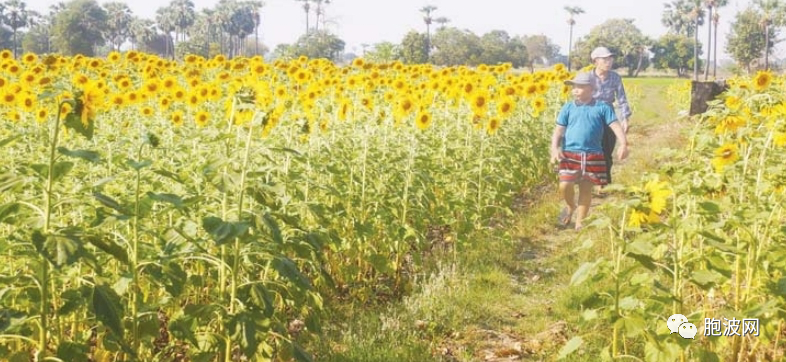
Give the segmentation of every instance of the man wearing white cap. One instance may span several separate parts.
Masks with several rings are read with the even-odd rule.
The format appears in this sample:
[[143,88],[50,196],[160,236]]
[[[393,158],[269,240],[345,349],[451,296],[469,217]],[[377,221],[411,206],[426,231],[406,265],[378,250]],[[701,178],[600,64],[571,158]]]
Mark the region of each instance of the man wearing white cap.
[[[594,88],[593,98],[603,101],[617,108],[618,112],[617,117],[624,132],[627,134],[629,126],[628,121],[632,113],[628,102],[622,80],[618,73],[611,70],[613,65],[613,53],[605,47],[597,47],[591,53],[591,58],[594,64],[594,69],[590,74]],[[611,183],[611,170],[613,162],[612,154],[616,143],[616,137],[612,130],[607,127],[604,133],[603,144],[603,150],[606,157],[609,183]]]

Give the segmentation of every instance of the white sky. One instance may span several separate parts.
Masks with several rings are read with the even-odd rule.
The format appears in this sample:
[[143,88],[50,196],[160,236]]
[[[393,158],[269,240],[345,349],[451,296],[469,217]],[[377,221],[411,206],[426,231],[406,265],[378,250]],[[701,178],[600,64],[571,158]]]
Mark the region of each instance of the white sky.
[[[574,41],[588,33],[591,28],[611,18],[633,18],[637,27],[646,35],[657,38],[668,30],[661,24],[664,0],[486,0],[480,1],[460,0],[333,0],[326,8],[327,18],[334,23],[327,26],[347,43],[345,50],[349,52],[362,53],[361,43],[371,44],[381,41],[399,42],[408,31],[413,30],[424,32],[425,28],[419,9],[428,4],[437,6],[434,17],[445,16],[451,20],[447,25],[470,30],[479,35],[492,30],[504,30],[512,35],[543,34],[549,37],[559,46],[563,54],[567,53],[569,33],[564,5],[579,6],[585,10],[585,14],[577,15],[574,30]],[[272,49],[279,43],[293,43],[305,30],[305,16],[300,2],[293,0],[263,0],[265,4],[262,10],[262,24],[260,28],[260,41]],[[728,58],[725,52],[725,39],[735,14],[749,5],[753,0],[730,0],[728,6],[720,9],[720,17],[718,58]],[[169,0],[126,0],[135,15],[153,19],[156,9],[167,4]],[[28,7],[45,13],[56,0],[28,0]],[[215,5],[219,0],[193,0],[197,10]],[[700,42],[707,42],[705,26],[700,28]],[[313,27],[313,11],[309,21]],[[102,5],[107,0],[98,0]],[[775,56],[780,56],[782,52],[778,51]]]

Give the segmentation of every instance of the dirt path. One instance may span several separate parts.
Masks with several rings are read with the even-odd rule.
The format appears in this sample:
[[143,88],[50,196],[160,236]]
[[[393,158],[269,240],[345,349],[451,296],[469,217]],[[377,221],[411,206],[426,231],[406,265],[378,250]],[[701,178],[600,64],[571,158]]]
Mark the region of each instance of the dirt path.
[[[486,324],[471,324],[443,341],[441,347],[442,360],[471,361],[548,361],[556,359],[560,349],[572,336],[579,334],[577,328],[580,302],[591,292],[583,287],[568,287],[570,278],[584,258],[604,252],[601,231],[589,230],[579,233],[572,230],[558,230],[555,218],[561,205],[554,189],[548,188],[542,199],[517,222],[511,233],[513,243],[511,247],[517,255],[508,274],[510,284],[503,287],[512,290],[507,300],[495,300],[494,310],[508,310],[508,315],[501,317],[493,312],[494,320]],[[687,121],[677,122],[667,107],[665,93],[671,83],[663,80],[635,80],[626,82],[636,106],[629,134],[630,158],[615,165],[615,182],[625,185],[638,183],[643,173],[657,168],[657,155],[682,146],[680,133]],[[603,199],[593,198],[593,212],[602,212],[603,206],[620,200],[614,194]],[[572,356],[572,360],[593,360],[603,345],[585,347],[586,355]],[[587,240],[596,240],[593,247],[578,251]]]
[[[568,357],[568,361],[596,361],[599,351],[609,344],[610,329],[602,323],[580,323],[582,304],[595,291],[586,286],[568,287],[571,277],[581,263],[609,252],[603,231],[586,228],[581,232],[557,229],[556,217],[562,205],[556,194],[556,182],[551,181],[530,191],[530,196],[519,201],[518,212],[498,227],[479,231],[476,242],[441,257],[433,272],[418,277],[416,291],[399,302],[382,308],[349,313],[349,318],[335,318],[336,324],[329,327],[333,334],[321,347],[320,361],[362,362],[389,361],[553,361],[567,340],[577,335],[591,336],[577,352]],[[666,90],[676,81],[667,79],[626,79],[625,83],[634,113],[629,134],[631,157],[615,166],[614,182],[624,185],[638,184],[644,172],[657,169],[658,154],[680,146],[680,131],[687,122],[677,120],[667,103]],[[604,207],[620,200],[613,194],[603,199],[594,199],[591,213],[605,212]]]

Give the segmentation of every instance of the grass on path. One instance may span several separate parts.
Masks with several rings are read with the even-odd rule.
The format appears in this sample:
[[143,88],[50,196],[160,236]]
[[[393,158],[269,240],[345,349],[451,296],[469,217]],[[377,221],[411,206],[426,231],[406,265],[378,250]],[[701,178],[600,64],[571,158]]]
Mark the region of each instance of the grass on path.
[[[532,191],[537,195],[532,203],[504,228],[479,232],[481,239],[456,255],[445,255],[429,276],[421,280],[415,293],[398,303],[374,310],[344,312],[329,329],[332,337],[320,344],[319,361],[485,361],[554,360],[567,340],[578,334],[584,335],[584,345],[566,359],[577,361],[592,360],[611,343],[611,327],[607,321],[583,322],[580,314],[594,291],[587,286],[569,287],[571,277],[581,263],[609,253],[605,232],[589,228],[580,233],[570,230],[557,230],[556,217],[561,206],[555,180]],[[665,93],[668,86],[681,80],[656,79],[624,79],[634,111],[629,136],[631,155],[627,160],[615,164],[615,184],[637,184],[643,173],[656,168],[660,151],[682,147],[680,132],[683,126],[669,110]],[[613,195],[601,200],[596,198],[591,214],[605,212],[604,205],[616,201]]]

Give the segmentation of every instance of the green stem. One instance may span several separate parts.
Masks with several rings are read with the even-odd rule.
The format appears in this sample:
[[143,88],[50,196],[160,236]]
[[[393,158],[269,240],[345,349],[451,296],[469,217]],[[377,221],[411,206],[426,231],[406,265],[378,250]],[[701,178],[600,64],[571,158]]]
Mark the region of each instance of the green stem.
[[361,173],[361,211],[361,222],[365,222],[366,216],[365,202],[366,188],[367,159],[368,149],[368,130],[367,128],[363,138],[363,159]]
[[[241,170],[238,201],[238,210],[237,215],[238,221],[242,220],[244,189],[247,175],[246,172],[249,160],[251,142],[253,133],[253,121],[249,125],[249,126]],[[239,263],[241,247],[239,238],[234,241],[234,253],[232,275],[230,295],[231,297],[229,308],[231,314],[236,311],[235,307],[236,303],[235,303],[237,292],[239,270]]]
[[[37,362],[45,359],[47,354],[47,341],[48,319],[50,299],[49,290],[49,281],[50,277],[49,264],[48,260],[42,255],[41,258],[42,264],[39,287],[41,292],[40,309],[40,325],[38,345],[39,349],[36,358]],[[45,198],[45,209],[44,234],[48,234],[51,226],[53,177],[56,151],[59,135],[62,104],[66,102],[61,102],[58,106],[58,113],[54,129],[54,134],[50,146],[49,162]]]
[[483,208],[482,203],[482,183],[484,160],[483,154],[484,150],[484,137],[482,132],[480,133],[479,148],[479,161],[478,182],[477,189],[478,187],[477,200],[477,207],[478,219],[482,218],[482,212]]
[[[135,192],[135,200],[132,235],[131,265],[132,277],[131,309],[132,327],[132,342],[134,351],[138,351],[140,342],[138,324],[138,309],[141,289],[139,284],[138,261],[139,233],[140,188],[141,184],[141,169],[136,169]],[[137,156],[137,161],[141,163],[142,151],[144,143],[138,147]]]

